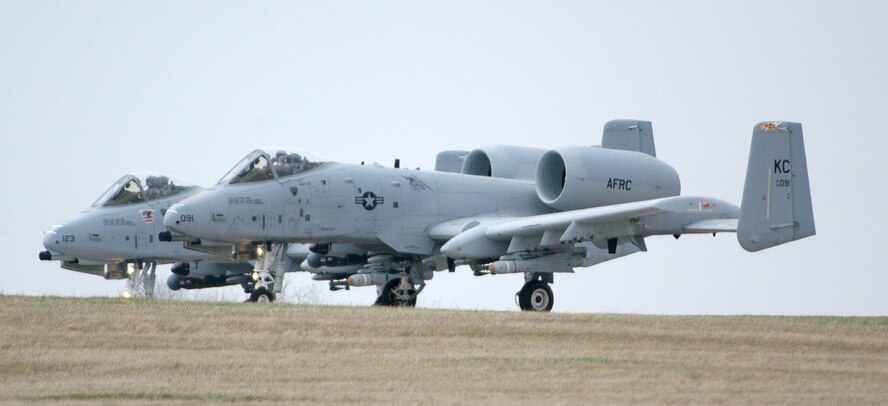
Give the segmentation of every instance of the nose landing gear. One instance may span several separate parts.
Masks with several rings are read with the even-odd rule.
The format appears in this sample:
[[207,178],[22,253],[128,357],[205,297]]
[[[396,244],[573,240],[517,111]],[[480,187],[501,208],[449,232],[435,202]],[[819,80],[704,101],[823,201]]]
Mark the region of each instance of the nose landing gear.
[[130,267],[126,270],[127,278],[127,282],[122,296],[128,298],[140,298],[142,297],[153,298],[156,279],[156,262],[142,262],[138,260]]
[[288,267],[288,263],[289,259],[286,254],[287,248],[287,244],[272,244],[268,243],[261,247],[257,248],[257,257],[253,274],[253,286],[247,302],[270,303],[276,299],[276,295],[282,291],[284,273]]
[[260,287],[255,289],[251,292],[250,296],[247,300],[248,302],[265,303],[272,303],[275,299],[275,294],[271,291],[264,287]]

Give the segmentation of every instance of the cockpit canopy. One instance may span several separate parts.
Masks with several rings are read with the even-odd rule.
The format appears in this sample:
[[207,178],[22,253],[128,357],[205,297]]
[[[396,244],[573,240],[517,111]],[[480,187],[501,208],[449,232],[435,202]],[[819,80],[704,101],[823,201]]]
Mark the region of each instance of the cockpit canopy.
[[236,164],[229,172],[220,179],[219,184],[238,184],[265,181],[299,174],[316,168],[331,160],[312,152],[300,149],[274,148],[263,148],[253,151]]
[[197,187],[196,185],[173,176],[154,173],[139,172],[125,175],[115,182],[92,206],[97,207],[119,206],[150,201],[177,195]]

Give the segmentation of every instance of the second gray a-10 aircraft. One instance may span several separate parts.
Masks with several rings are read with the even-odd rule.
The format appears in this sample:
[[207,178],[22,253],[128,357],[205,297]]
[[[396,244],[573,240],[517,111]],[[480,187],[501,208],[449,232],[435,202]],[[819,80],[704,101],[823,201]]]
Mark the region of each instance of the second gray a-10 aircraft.
[[[236,255],[253,253],[259,247],[293,243],[315,244],[301,267],[319,273],[314,279],[328,279],[331,287],[377,286],[379,305],[413,305],[433,272],[468,264],[477,274],[524,273],[525,283],[517,295],[521,310],[548,311],[553,307],[552,276],[645,250],[648,236],[735,232],[741,246],[748,251],[757,251],[816,234],[815,229],[801,124],[788,122],[763,122],[754,127],[743,197],[740,207],[715,197],[681,196],[678,172],[656,156],[651,122],[619,119],[606,123],[600,147],[578,146],[547,150],[512,146],[495,146],[466,151],[450,151],[439,154],[436,171],[416,171],[372,165],[353,165],[304,157],[282,160],[261,149],[248,154],[214,186],[196,193],[169,207],[162,223],[171,231],[160,232],[160,241],[183,241],[191,248],[225,246]],[[269,256],[272,261],[286,260],[281,254]]]
[[107,279],[128,279],[123,293],[125,297],[152,297],[154,293],[157,264],[173,263],[172,273],[167,280],[167,285],[171,290],[194,289],[239,285],[250,295],[249,301],[271,301],[282,286],[282,273],[301,270],[297,266],[308,254],[307,247],[298,244],[290,245],[287,254],[288,262],[277,272],[270,272],[262,258],[242,257],[238,260],[231,259],[230,247],[200,247],[193,249],[174,244],[159,244],[155,237],[163,228],[163,219],[169,206],[175,202],[200,191],[201,187],[170,175],[138,172],[120,177],[94,204],[74,218],[52,227],[43,234],[43,245],[47,249],[39,254],[40,260],[58,260],[64,269],[101,276]]

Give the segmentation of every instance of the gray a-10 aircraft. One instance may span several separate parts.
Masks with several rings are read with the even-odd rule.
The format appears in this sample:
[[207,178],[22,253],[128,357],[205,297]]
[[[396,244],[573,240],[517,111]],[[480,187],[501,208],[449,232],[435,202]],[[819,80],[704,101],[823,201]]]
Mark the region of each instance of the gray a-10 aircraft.
[[[196,250],[173,244],[158,244],[155,237],[160,230],[164,230],[163,219],[166,211],[172,203],[199,192],[202,188],[172,176],[153,173],[133,173],[125,175],[115,182],[92,206],[64,224],[52,226],[43,236],[43,245],[47,249],[39,254],[40,260],[59,260],[64,269],[102,276],[108,279],[129,279],[123,295],[127,297],[153,297],[157,264],[173,263],[172,273],[166,282],[171,290],[217,287],[241,284],[250,296],[250,301],[269,301],[274,299],[274,289],[282,285],[268,278],[259,278],[254,268],[261,268],[245,261],[256,257],[242,257],[239,262],[230,258],[230,245],[223,248]],[[288,255],[296,265],[305,258],[305,246],[291,245]],[[263,265],[261,254],[257,265]]]
[[575,146],[547,150],[510,146],[494,146],[469,151],[460,166],[456,162],[464,152],[452,151],[439,154],[439,169],[460,167],[460,174],[443,171],[420,171],[307,160],[282,169],[267,151],[257,150],[246,156],[214,186],[172,205],[163,223],[171,230],[159,239],[202,241],[209,244],[234,243],[238,250],[265,243],[325,242],[324,249],[312,253],[302,265],[345,267],[345,273],[324,272],[331,285],[377,286],[379,305],[413,305],[434,270],[454,269],[456,265],[467,264],[478,274],[524,273],[526,282],[516,296],[522,310],[550,311],[555,300],[550,286],[555,272],[568,272],[647,249],[646,236],[736,232],[740,245],[748,251],[756,251],[813,235],[815,231],[801,124],[786,122],[763,122],[754,127],[741,207],[713,197],[681,196],[679,175],[670,165],[656,158],[651,122],[618,119],[605,124],[601,147]]

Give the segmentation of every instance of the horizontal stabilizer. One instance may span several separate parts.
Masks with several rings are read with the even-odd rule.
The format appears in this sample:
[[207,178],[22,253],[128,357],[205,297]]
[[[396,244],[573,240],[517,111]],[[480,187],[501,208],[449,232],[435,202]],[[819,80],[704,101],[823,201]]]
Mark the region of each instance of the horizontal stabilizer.
[[684,233],[706,233],[729,232],[737,232],[738,220],[736,219],[710,219],[708,220],[703,220],[695,222],[684,227]]

